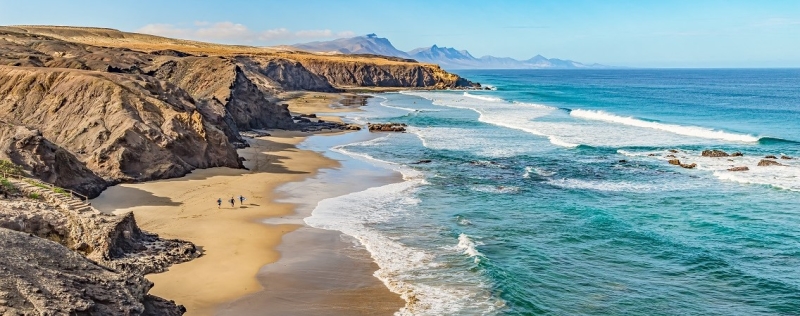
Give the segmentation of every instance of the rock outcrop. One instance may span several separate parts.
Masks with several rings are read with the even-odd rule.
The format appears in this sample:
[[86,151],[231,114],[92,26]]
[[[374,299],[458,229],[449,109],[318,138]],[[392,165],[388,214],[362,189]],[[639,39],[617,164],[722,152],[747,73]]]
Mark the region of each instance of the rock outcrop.
[[69,151],[55,144],[43,137],[40,131],[21,126],[16,126],[0,121],[0,158],[6,159],[28,171],[36,177],[57,186],[71,188],[82,194],[89,196],[97,196],[107,185],[106,181],[98,176]]
[[735,172],[745,171],[749,171],[749,168],[746,166],[737,166],[739,167],[733,167],[726,170],[730,171]]
[[372,124],[374,123],[368,123],[368,130],[371,131],[395,132],[405,132],[406,130],[407,124],[401,123],[378,123]]
[[730,156],[729,154],[723,151],[719,150],[704,150],[701,155],[704,157],[726,157]]
[[153,284],[140,274],[132,274],[120,273],[97,264],[55,242],[29,234],[0,228],[0,313],[5,315],[181,315],[186,311],[183,307],[154,296],[147,294]]
[[674,165],[681,165],[681,163],[679,159],[670,159],[668,162],[669,164]]
[[121,216],[104,214],[90,208],[74,209],[26,190],[38,190],[37,186],[28,186],[23,180],[5,179],[1,189],[6,197],[0,201],[0,313],[15,315],[179,315],[186,311],[175,303],[146,294],[153,285],[144,278],[144,274],[162,272],[172,264],[188,261],[200,255],[193,244],[184,241],[163,239],[139,230],[132,213]]
[[782,166],[782,164],[775,161],[766,159],[762,159],[758,164],[758,166]]

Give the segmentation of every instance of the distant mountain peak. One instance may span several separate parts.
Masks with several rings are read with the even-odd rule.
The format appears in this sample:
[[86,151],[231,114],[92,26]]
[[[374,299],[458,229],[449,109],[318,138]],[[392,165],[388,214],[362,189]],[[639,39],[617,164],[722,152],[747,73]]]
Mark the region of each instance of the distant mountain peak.
[[336,52],[344,54],[370,54],[404,58],[412,58],[421,62],[438,64],[445,69],[537,69],[541,68],[562,69],[591,68],[610,68],[607,66],[596,64],[585,64],[573,61],[554,58],[549,59],[539,54],[527,60],[518,60],[507,57],[484,56],[477,59],[466,50],[458,50],[451,47],[439,46],[435,44],[428,47],[417,48],[407,52],[401,51],[394,47],[388,39],[379,37],[374,32],[363,36],[359,36],[351,38],[345,38],[324,42],[316,42],[292,45],[293,47],[308,51],[321,52]]

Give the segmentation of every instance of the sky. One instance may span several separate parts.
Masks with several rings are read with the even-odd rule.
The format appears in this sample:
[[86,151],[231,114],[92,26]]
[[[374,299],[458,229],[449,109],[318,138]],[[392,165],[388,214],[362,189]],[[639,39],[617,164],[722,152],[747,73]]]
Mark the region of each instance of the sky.
[[38,24],[106,27],[127,31],[220,43],[268,46],[349,37],[371,33],[388,38],[398,49],[406,51],[433,44],[467,50],[475,56],[489,55],[527,59],[538,54],[551,58],[569,59],[581,62],[634,67],[708,67],[800,67],[800,0],[753,1],[647,1],[582,0],[542,1],[530,0],[508,1],[499,0],[419,1],[340,0],[318,1],[309,0],[257,1],[229,0],[224,1],[76,0],[67,1],[45,0],[0,0],[0,25],[25,25]]

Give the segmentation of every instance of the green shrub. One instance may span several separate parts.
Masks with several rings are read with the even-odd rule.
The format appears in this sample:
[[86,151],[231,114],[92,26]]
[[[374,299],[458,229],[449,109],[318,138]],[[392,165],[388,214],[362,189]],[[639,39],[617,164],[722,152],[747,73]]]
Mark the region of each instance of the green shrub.
[[60,194],[66,195],[70,195],[71,194],[64,189],[59,187],[54,187],[53,190],[53,192]]
[[40,194],[36,193],[30,193],[28,196],[29,198],[34,199],[39,199],[41,198]]
[[0,177],[0,189],[5,192],[10,193],[11,193],[16,191],[16,187],[9,181],[5,178],[1,176]]
[[22,175],[23,171],[21,167],[9,161],[0,159],[0,172],[9,174],[18,175]]

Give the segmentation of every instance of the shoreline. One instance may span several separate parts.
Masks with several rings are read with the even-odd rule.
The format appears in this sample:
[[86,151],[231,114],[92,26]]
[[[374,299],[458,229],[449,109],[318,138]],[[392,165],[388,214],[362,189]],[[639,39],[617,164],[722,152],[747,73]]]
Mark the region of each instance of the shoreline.
[[[342,169],[340,162],[315,149],[299,149],[297,145],[313,136],[323,138],[354,133],[325,133],[315,134],[285,131],[268,131],[273,135],[249,140],[251,147],[236,151],[245,159],[244,165],[250,170],[223,168],[199,169],[181,178],[113,186],[92,201],[96,208],[106,213],[121,214],[133,212],[142,228],[166,238],[183,239],[194,243],[203,254],[197,259],[171,267],[166,273],[146,275],[155,285],[150,293],[172,300],[187,307],[187,315],[242,314],[248,305],[244,303],[248,298],[270,296],[276,300],[295,289],[297,294],[312,291],[320,295],[307,297],[326,310],[337,309],[343,316],[360,310],[362,314],[374,314],[377,308],[391,315],[406,304],[399,295],[391,292],[373,273],[379,268],[362,245],[359,250],[354,239],[347,241],[341,232],[307,227],[302,219],[309,215],[314,205],[301,205],[288,200],[276,189],[315,179],[322,172]],[[281,259],[305,261],[306,270],[294,269],[295,277],[285,279],[282,286],[275,288],[272,281]],[[358,107],[331,108],[328,103],[323,102],[297,112],[323,113],[359,111]],[[320,290],[320,283],[303,282],[311,269],[319,279],[329,279],[341,269],[350,273],[337,275]],[[244,204],[231,208],[226,199],[242,194],[247,198]],[[297,314],[303,305],[285,304],[283,311]],[[328,184],[328,198],[348,193],[335,190]],[[330,94],[337,102],[346,96],[339,94]],[[216,198],[223,198],[223,207],[217,209]],[[258,314],[264,314],[264,305],[256,305]],[[322,198],[317,190],[305,194]],[[316,314],[313,310],[306,309],[309,314]],[[294,220],[280,220],[294,216]],[[359,181],[355,176],[350,180]]]

